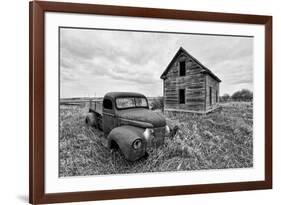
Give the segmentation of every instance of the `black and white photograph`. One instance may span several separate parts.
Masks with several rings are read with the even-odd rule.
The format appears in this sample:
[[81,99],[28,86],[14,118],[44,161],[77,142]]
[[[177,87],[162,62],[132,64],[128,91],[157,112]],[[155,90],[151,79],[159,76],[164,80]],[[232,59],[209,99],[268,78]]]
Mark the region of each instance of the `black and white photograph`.
[[167,172],[230,169],[248,169],[254,167],[253,152],[253,56],[254,36],[223,35],[200,33],[178,33],[158,31],[148,31],[69,27],[59,27],[59,97],[59,177],[102,175],[130,174],[154,172]]

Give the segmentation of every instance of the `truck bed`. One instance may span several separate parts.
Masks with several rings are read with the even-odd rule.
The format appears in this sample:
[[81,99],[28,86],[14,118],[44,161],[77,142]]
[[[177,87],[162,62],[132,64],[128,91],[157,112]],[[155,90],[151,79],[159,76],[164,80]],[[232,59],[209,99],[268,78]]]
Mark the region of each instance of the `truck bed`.
[[90,100],[90,104],[89,109],[91,112],[95,112],[101,115],[102,115],[102,111],[103,109],[102,104],[102,100]]

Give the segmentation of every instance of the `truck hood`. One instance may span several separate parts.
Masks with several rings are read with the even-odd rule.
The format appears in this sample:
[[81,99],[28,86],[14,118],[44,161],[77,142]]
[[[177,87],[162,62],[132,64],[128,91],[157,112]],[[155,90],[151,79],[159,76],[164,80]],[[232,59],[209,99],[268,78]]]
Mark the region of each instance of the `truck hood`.
[[144,125],[148,123],[152,125],[154,127],[162,127],[166,125],[166,121],[164,116],[160,113],[154,112],[150,110],[146,109],[139,108],[137,109],[132,109],[124,110],[119,112],[119,116],[121,119],[122,120],[129,120],[136,121],[140,123],[143,123]]

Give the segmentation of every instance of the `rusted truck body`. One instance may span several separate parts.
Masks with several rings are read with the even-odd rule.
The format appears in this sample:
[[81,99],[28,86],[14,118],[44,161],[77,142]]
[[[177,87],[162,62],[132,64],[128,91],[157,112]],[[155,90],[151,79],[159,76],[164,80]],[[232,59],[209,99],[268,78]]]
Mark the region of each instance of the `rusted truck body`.
[[162,114],[150,110],[149,107],[147,98],[143,95],[138,93],[118,92],[112,92],[105,95],[102,101],[91,101],[90,104],[89,112],[86,118],[86,124],[101,130],[104,132],[105,145],[110,149],[119,148],[127,160],[134,161],[146,155],[148,148],[158,147],[164,144],[165,135],[169,133],[170,130],[166,124],[166,120]]

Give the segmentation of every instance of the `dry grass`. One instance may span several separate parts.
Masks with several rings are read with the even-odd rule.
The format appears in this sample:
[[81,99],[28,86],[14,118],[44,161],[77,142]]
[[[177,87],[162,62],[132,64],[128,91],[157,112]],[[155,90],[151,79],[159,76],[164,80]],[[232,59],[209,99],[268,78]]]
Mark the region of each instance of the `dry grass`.
[[127,162],[119,152],[112,152],[103,146],[100,139],[104,135],[101,131],[94,129],[90,129],[84,125],[84,121],[87,111],[87,107],[61,105],[60,118],[60,134],[59,151],[60,161],[59,176],[66,176],[99,175],[150,172],[155,172],[185,170],[216,169],[253,167],[252,103],[224,103],[221,110],[209,114],[205,116],[199,115],[189,115],[179,114],[166,116],[168,125],[175,128],[174,135],[167,136],[165,140],[165,145],[161,148],[148,150],[150,156],[146,159],[141,159],[135,162]]

